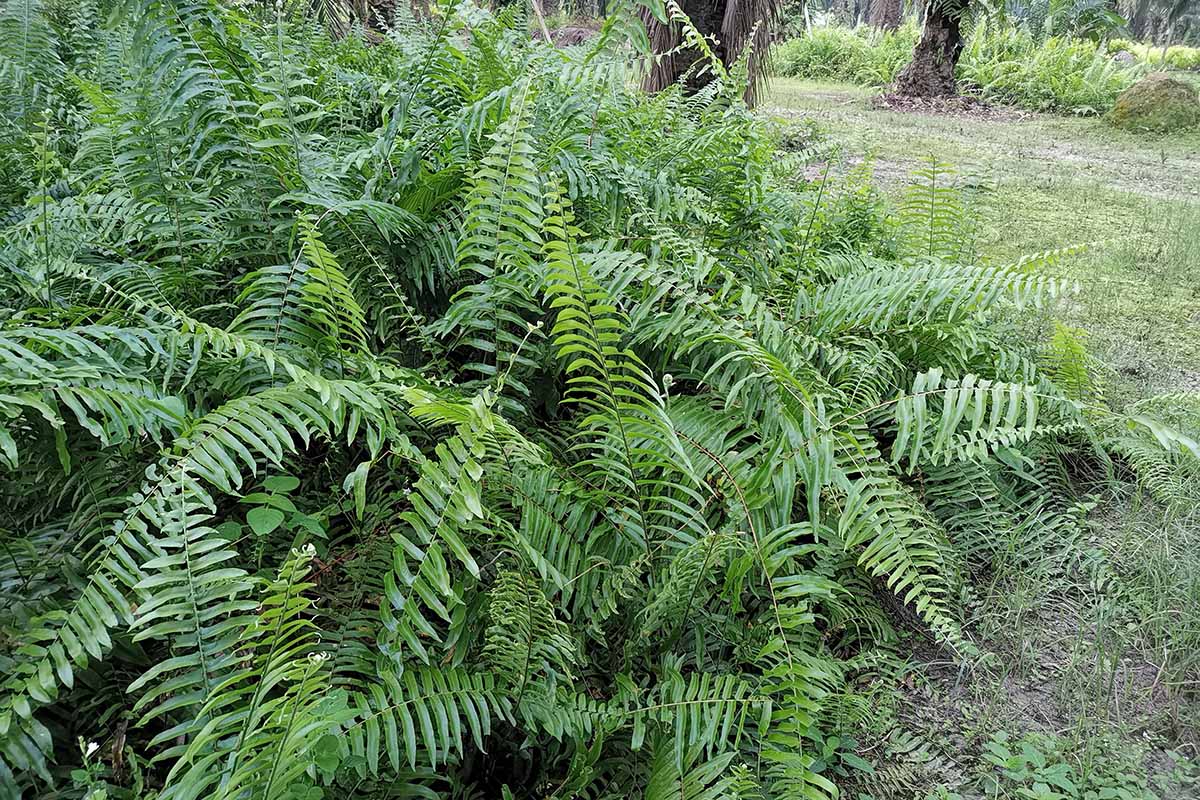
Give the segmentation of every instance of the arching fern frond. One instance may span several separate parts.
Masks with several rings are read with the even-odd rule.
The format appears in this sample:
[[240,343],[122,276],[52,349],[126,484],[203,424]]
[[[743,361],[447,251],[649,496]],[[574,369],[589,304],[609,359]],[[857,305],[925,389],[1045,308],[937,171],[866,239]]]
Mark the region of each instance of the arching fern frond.
[[572,668],[578,660],[577,647],[565,623],[555,617],[554,610],[539,586],[524,573],[514,570],[504,570],[497,576],[490,593],[488,608],[488,622],[482,659],[511,686],[518,703],[528,682],[546,673],[570,681]]
[[351,702],[355,717],[345,725],[346,753],[363,758],[362,773],[383,774],[383,764],[396,772],[427,763],[433,767],[448,764],[457,755],[461,756],[468,736],[476,748],[483,749],[486,737],[491,733],[493,720],[505,720],[511,716],[512,703],[507,694],[498,690],[494,676],[486,672],[472,673],[461,670],[426,667],[409,667],[401,671],[382,669],[376,681],[354,695]]

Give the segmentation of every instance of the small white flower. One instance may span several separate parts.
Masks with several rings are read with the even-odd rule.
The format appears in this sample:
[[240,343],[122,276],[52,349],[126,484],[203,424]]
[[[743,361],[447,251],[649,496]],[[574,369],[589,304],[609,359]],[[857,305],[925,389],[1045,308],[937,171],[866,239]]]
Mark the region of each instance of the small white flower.
[[86,757],[90,757],[101,747],[98,743],[93,741],[87,744],[85,753]]

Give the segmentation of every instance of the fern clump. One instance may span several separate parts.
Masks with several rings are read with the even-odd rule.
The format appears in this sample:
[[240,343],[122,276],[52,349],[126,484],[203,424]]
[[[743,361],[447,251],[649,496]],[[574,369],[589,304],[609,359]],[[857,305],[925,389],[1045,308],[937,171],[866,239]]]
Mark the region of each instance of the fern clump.
[[917,175],[892,245],[861,175],[827,216],[821,190],[798,182],[744,106],[737,68],[694,95],[634,92],[622,45],[641,25],[632,5],[621,6],[592,47],[566,53],[529,39],[518,15],[449,2],[428,19],[400,19],[368,48],[356,31],[336,41],[297,10],[171,0],[84,3],[75,15],[28,0],[0,9],[0,112],[9,135],[0,140],[0,457],[5,508],[0,565],[0,796],[105,790],[110,797],[303,798],[354,796],[658,796],[833,797],[837,775],[862,763],[839,735],[863,716],[857,687],[900,663],[905,629],[961,654],[973,649],[956,600],[996,526],[1018,527],[1035,516],[1052,532],[1079,522],[1069,483],[1052,479],[1067,459],[1119,460],[1156,487],[1195,476],[1194,397],[1159,398],[1117,413],[1104,407],[1084,359],[1063,335],[1044,353],[1005,332],[1012,309],[1046,307],[1069,288],[1029,260],[1008,267],[972,263],[960,246],[961,206],[941,164]]

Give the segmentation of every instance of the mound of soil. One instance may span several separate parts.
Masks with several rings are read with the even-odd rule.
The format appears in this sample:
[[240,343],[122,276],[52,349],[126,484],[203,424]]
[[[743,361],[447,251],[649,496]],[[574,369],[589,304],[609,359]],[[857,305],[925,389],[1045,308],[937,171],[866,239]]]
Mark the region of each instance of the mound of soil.
[[1164,73],[1151,73],[1126,90],[1119,96],[1109,116],[1111,123],[1123,129],[1161,133],[1200,126],[1200,100],[1195,89],[1183,82],[1170,77]]

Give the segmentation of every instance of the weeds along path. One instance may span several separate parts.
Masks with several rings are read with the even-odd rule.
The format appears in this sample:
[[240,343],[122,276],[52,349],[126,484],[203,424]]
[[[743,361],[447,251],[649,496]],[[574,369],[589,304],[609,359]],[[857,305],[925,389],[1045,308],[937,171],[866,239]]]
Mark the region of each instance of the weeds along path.
[[1192,390],[1200,386],[1200,133],[1160,137],[1139,137],[1110,128],[1103,120],[1022,113],[936,114],[876,108],[870,91],[856,86],[777,79],[761,111],[787,128],[813,129],[813,140],[837,144],[848,161],[872,158],[877,182],[890,194],[904,187],[910,172],[930,156],[957,165],[970,192],[981,258],[1003,262],[1057,247],[1092,242],[1111,242],[1060,263],[1059,269],[1082,284],[1077,300],[1059,311],[1065,322],[1090,331],[1094,348],[1133,391]]

